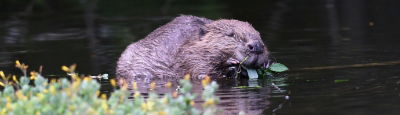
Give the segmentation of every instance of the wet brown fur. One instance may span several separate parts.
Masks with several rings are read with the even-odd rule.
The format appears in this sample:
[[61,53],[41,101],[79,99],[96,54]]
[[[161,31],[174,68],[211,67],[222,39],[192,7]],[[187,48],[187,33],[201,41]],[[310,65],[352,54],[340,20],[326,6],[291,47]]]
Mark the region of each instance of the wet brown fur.
[[[118,78],[122,78],[131,81],[138,78],[142,78],[146,79],[168,77],[181,77],[185,74],[190,74],[195,77],[202,77],[205,75],[209,75],[212,77],[222,77],[227,67],[232,66],[227,60],[231,58],[241,61],[247,56],[249,57],[247,62],[246,60],[243,65],[253,68],[257,68],[259,67],[268,60],[268,51],[261,39],[259,34],[249,23],[236,20],[219,19],[215,21],[203,18],[192,16],[180,16],[167,24],[155,30],[145,38],[128,46],[126,50],[122,54],[118,62],[116,71]],[[260,54],[252,54],[247,46],[250,43],[254,43],[256,42],[260,42],[264,48],[264,53]]]

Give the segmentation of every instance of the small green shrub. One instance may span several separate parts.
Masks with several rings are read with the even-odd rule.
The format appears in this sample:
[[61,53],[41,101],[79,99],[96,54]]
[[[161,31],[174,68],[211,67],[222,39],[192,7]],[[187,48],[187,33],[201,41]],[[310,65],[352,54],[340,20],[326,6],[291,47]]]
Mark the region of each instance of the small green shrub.
[[[22,70],[23,74],[19,79],[14,75],[5,76],[4,72],[0,71],[1,80],[0,83],[0,87],[4,88],[0,93],[0,115],[10,114],[23,115],[37,115],[44,114],[48,115],[71,114],[81,115],[86,114],[90,115],[95,114],[104,114],[111,115],[115,114],[152,115],[165,115],[169,114],[174,115],[196,115],[203,114],[207,115],[216,113],[217,109],[216,105],[219,101],[219,98],[214,95],[214,94],[218,87],[217,83],[206,77],[202,82],[204,89],[201,96],[205,103],[201,103],[203,108],[200,110],[194,107],[196,103],[193,101],[196,95],[190,92],[192,87],[188,74],[184,79],[180,81],[181,89],[176,92],[173,92],[160,96],[154,92],[150,92],[148,98],[142,97],[137,89],[137,84],[133,83],[134,99],[128,99],[130,96],[130,92],[125,84],[120,88],[111,93],[110,97],[99,92],[100,84],[95,80],[89,77],[78,76],[78,74],[74,72],[76,65],[68,66],[62,66],[62,70],[66,71],[71,78],[71,80],[67,80],[66,78],[49,80],[45,78],[38,72],[31,71],[28,78],[27,71],[28,66],[17,61],[16,62],[16,67]],[[155,88],[155,83],[151,83],[149,88]],[[116,86],[115,80],[111,80],[111,85]],[[166,87],[170,88],[171,84],[167,83]]]

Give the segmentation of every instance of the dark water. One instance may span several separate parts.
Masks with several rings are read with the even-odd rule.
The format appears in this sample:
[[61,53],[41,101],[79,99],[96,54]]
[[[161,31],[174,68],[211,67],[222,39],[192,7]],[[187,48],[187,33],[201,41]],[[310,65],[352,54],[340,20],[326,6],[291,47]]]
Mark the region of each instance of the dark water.
[[[248,21],[260,32],[276,60],[290,67],[291,71],[277,76],[286,78],[285,83],[289,86],[280,86],[281,92],[271,86],[272,81],[264,80],[252,81],[222,80],[218,94],[221,98],[220,108],[225,109],[225,114],[236,114],[238,110],[249,114],[332,114],[357,115],[396,114],[400,113],[400,44],[400,34],[398,30],[400,24],[399,1],[391,0],[291,0],[250,1],[230,0],[217,1],[211,0],[201,1],[197,0],[189,1],[182,0],[152,1],[137,1],[125,0],[119,2],[102,0],[72,1],[66,1],[32,3],[34,7],[30,10],[29,3],[4,1],[0,1],[0,69],[10,73],[19,73],[13,68],[15,60],[20,60],[30,65],[30,69],[36,70],[40,65],[44,65],[44,74],[49,76],[64,74],[60,69],[60,65],[78,64],[78,72],[95,75],[105,73],[113,75],[116,60],[127,45],[142,38],[156,28],[167,22],[179,14],[190,14],[214,19],[223,18],[231,18]],[[257,84],[263,87],[256,89],[241,89],[236,86]],[[332,68],[323,68],[327,66],[336,66]],[[283,97],[289,95],[288,101]],[[355,64],[361,64],[361,66],[351,66]]]

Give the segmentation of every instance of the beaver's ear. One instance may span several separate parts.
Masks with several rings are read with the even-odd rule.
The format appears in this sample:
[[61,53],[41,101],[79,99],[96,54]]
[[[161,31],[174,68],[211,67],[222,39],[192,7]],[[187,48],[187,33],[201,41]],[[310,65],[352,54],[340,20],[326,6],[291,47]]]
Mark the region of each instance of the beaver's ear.
[[226,36],[230,37],[234,37],[234,30],[230,29],[228,29],[225,34]]
[[207,27],[203,26],[201,27],[200,28],[200,33],[199,31],[200,36],[202,36],[206,34],[207,33],[208,33]]
[[201,28],[200,26],[199,35],[201,39],[202,37],[203,36],[208,33],[207,27],[206,26],[202,26]]

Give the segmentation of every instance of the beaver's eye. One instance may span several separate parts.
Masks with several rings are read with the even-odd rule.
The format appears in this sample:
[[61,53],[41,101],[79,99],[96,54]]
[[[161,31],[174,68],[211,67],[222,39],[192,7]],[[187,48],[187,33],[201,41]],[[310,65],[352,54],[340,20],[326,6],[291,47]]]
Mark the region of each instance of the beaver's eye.
[[233,30],[229,29],[225,30],[224,31],[225,36],[231,37],[235,37],[235,32]]
[[230,32],[225,35],[229,37],[234,37],[235,36],[233,32]]
[[241,36],[240,40],[245,43],[248,41],[246,38],[242,37]]

